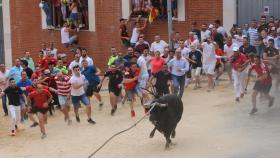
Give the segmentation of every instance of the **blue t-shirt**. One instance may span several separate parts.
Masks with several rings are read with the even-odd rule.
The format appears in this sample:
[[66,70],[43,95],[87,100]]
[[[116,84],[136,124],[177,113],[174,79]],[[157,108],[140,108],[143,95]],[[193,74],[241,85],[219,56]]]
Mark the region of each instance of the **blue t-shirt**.
[[97,68],[94,66],[88,66],[87,68],[83,69],[82,73],[86,78],[88,80],[89,84],[95,84],[97,83],[95,82],[100,83],[100,80],[99,75],[98,77],[95,73],[97,72]]
[[[17,87],[21,87],[32,86],[32,81],[29,79],[28,79],[25,81],[23,81],[22,79],[17,82]],[[28,91],[24,90],[26,91],[23,91],[26,96],[28,95]]]

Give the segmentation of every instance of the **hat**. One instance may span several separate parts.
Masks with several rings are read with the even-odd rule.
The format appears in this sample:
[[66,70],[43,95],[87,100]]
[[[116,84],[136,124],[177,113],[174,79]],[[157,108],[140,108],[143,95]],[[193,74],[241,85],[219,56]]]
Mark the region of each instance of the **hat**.
[[233,51],[235,52],[240,50],[239,49],[238,47],[233,47]]
[[213,26],[215,25],[211,24],[209,25],[209,29],[211,29],[215,27]]

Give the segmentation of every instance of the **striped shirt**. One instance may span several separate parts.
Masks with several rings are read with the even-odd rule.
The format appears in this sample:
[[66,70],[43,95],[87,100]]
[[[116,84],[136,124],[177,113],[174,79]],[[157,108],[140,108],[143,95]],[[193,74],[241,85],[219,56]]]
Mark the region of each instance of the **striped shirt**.
[[257,38],[258,40],[258,36],[259,36],[257,28],[249,28],[248,32],[249,36],[250,45],[255,46],[256,46],[255,41]]
[[56,76],[55,79],[57,85],[57,89],[58,93],[56,94],[63,96],[68,96],[70,94],[71,86],[71,85],[69,81],[70,78],[67,76],[66,76],[61,80],[59,80]]

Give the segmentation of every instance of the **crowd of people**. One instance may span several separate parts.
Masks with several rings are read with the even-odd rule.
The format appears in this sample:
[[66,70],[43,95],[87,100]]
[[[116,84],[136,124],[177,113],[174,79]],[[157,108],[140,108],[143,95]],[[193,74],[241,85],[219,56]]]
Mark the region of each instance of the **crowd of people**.
[[[11,115],[11,135],[14,136],[19,131],[19,122],[24,122],[28,118],[32,123],[31,127],[40,126],[43,139],[47,136],[45,126],[47,122],[48,112],[52,115],[56,108],[64,114],[64,120],[69,126],[72,122],[70,115],[71,104],[73,105],[76,121],[80,123],[79,109],[82,103],[86,108],[87,122],[91,124],[97,123],[92,119],[90,98],[94,96],[99,103],[99,109],[103,108],[103,100],[99,93],[107,77],[109,81],[108,86],[112,116],[116,113],[119,102],[129,102],[131,118],[137,116],[134,109],[137,98],[141,101],[144,113],[147,113],[144,105],[149,103],[151,99],[146,90],[154,87],[158,96],[173,94],[182,99],[186,87],[192,82],[194,91],[201,88],[202,75],[207,78],[207,92],[213,91],[223,73],[227,74],[229,81],[234,87],[235,101],[239,103],[246,93],[250,78],[254,77],[255,82],[252,95],[252,103],[253,107],[250,114],[257,113],[256,98],[259,93],[262,99],[267,99],[269,108],[274,104],[274,97],[269,94],[274,79],[276,84],[276,90],[278,90],[280,78],[279,73],[279,52],[280,36],[279,21],[270,17],[268,24],[263,16],[260,22],[253,20],[251,26],[245,24],[243,28],[236,26],[228,34],[218,19],[212,24],[202,24],[201,29],[197,28],[197,23],[194,22],[188,37],[184,39],[179,32],[175,32],[173,36],[174,49],[170,49],[169,45],[157,35],[154,36],[154,42],[150,43],[145,40],[145,35],[141,33],[146,28],[147,22],[142,26],[139,20],[140,15],[132,31],[132,36],[128,36],[125,19],[120,19],[120,37],[127,49],[126,55],[119,51],[115,47],[111,47],[111,55],[108,60],[108,70],[104,73],[94,64],[94,60],[87,53],[87,49],[78,47],[73,51],[74,55],[73,61],[69,62],[67,54],[58,52],[53,43],[43,44],[39,54],[39,60],[33,61],[29,51],[25,52],[23,57],[16,59],[13,67],[9,70],[1,63],[0,68],[0,85],[3,109],[6,116]],[[7,99],[9,102],[7,107]]]

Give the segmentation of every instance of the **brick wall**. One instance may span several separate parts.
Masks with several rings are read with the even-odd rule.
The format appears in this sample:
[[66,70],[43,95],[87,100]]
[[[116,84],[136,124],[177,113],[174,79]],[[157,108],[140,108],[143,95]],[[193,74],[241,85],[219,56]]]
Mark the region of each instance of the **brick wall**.
[[[31,52],[32,56],[36,59],[39,51],[43,42],[54,42],[59,51],[64,51],[70,54],[70,49],[65,49],[60,42],[60,31],[41,30],[41,11],[38,5],[38,0],[10,0],[11,14],[12,49],[13,54],[12,55],[13,59],[21,57],[24,51],[27,50]],[[106,62],[109,55],[110,47],[114,46],[120,50],[125,51],[119,38],[119,19],[121,16],[121,0],[95,0],[96,14],[96,31],[94,32],[84,31],[79,33],[80,46],[88,49],[90,56],[94,58],[94,61],[97,66],[103,69],[106,67]],[[185,38],[190,29],[191,24],[193,21],[197,21],[199,26],[203,23],[208,23],[212,22],[216,19],[222,19],[222,9],[223,7],[222,0],[186,0],[186,22],[174,22],[174,30],[180,32],[181,34]],[[160,34],[166,41],[168,37],[167,30],[167,21],[157,21],[147,27],[144,33],[148,41],[152,41],[154,34]]]

